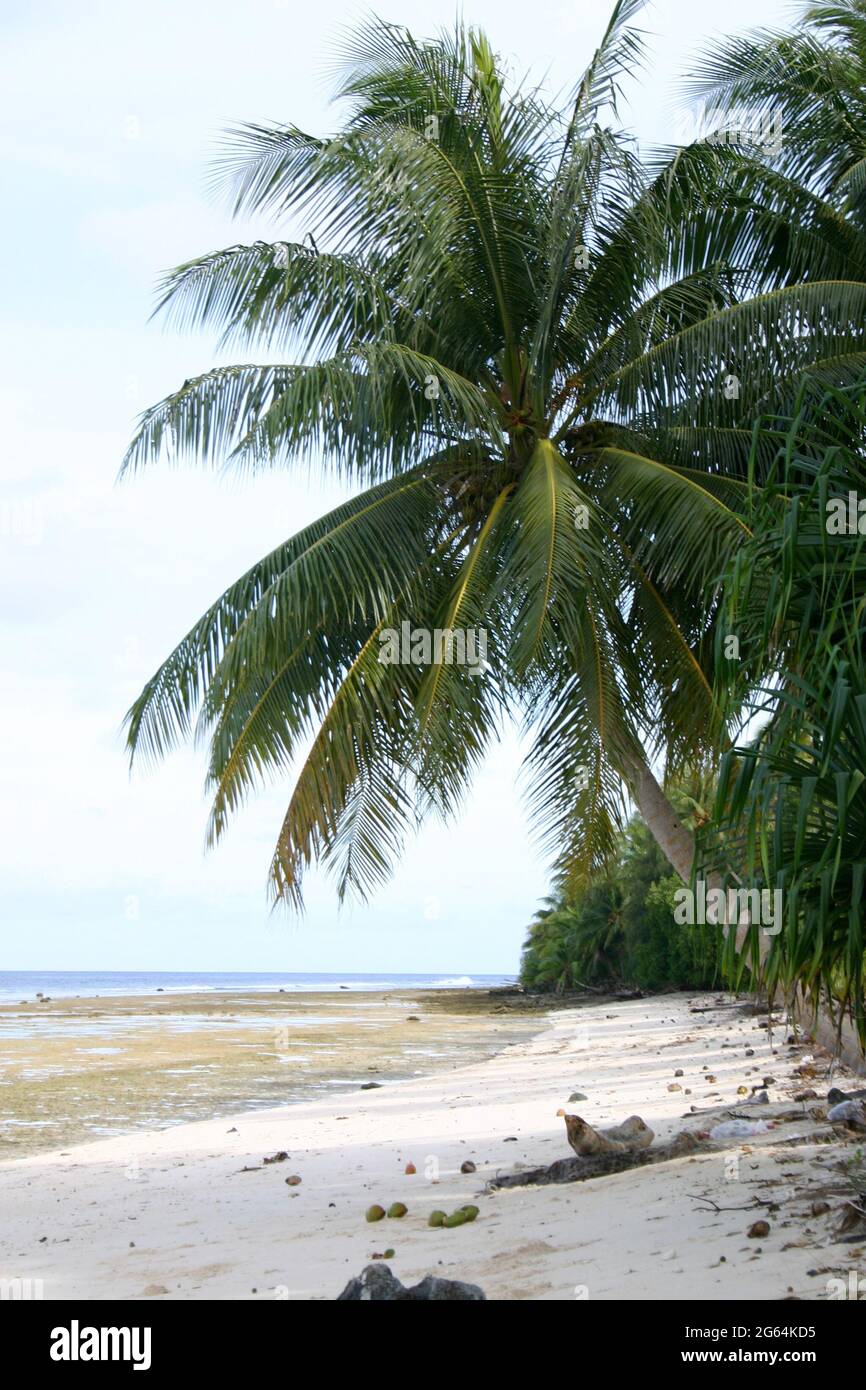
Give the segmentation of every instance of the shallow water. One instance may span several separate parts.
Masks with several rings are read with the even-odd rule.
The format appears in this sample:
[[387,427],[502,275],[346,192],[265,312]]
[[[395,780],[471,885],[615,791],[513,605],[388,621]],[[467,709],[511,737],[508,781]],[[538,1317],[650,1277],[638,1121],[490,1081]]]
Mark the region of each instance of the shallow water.
[[132,998],[63,997],[35,1007],[31,1004],[0,1007],[0,1158],[69,1146],[90,1139],[300,1101],[336,1091],[354,1091],[373,1079],[381,1084],[479,1060],[538,1029],[537,1019],[491,1013],[497,1002],[485,990],[367,995],[295,993],[289,1007],[284,994],[179,993]]

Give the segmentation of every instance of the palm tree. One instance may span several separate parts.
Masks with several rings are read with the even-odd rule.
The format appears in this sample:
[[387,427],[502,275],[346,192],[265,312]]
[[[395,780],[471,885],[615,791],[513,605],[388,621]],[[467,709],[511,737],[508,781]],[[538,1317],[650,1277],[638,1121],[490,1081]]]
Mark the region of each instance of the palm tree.
[[713,47],[687,88],[706,103],[706,120],[711,126],[720,115],[747,117],[752,130],[763,136],[761,152],[768,165],[819,195],[862,235],[866,227],[866,4],[863,0],[822,0],[807,5],[793,34],[762,30],[729,39]]
[[[703,106],[703,122],[711,137],[697,144],[712,147],[728,170],[719,183],[716,220],[704,228],[717,253],[727,258],[746,255],[753,264],[763,263],[767,288],[804,278],[860,282],[866,272],[866,3],[862,0],[822,0],[807,7],[794,33],[763,30],[726,40],[712,48],[686,85],[686,91]],[[864,369],[863,353],[855,350],[848,361],[818,362],[811,375],[831,385],[859,379]],[[749,156],[746,180],[739,158],[746,148]]]
[[[698,147],[648,177],[627,140],[601,123],[626,70],[640,59],[641,38],[630,25],[640,0],[618,0],[603,41],[568,102],[555,106],[538,89],[511,87],[484,34],[461,28],[428,42],[376,20],[361,28],[346,52],[339,95],[349,112],[335,135],[320,139],[289,125],[236,130],[218,172],[237,208],[303,219],[300,240],[231,247],[184,264],[167,277],[161,302],[182,324],[221,325],[223,344],[261,346],[279,362],[221,367],[194,378],[145,413],[124,465],[130,471],[167,453],[254,469],[311,457],[362,491],[281,545],[223,592],[150,680],[127,716],[130,754],[159,757],[192,732],[208,743],[212,842],[250,791],[302,761],[270,866],[273,896],[301,904],[304,869],[320,860],[335,874],[338,891],[365,894],[388,875],[407,833],[432,811],[450,816],[504,720],[520,713],[532,735],[527,765],[531,814],[572,882],[609,856],[629,793],[676,871],[689,876],[694,844],[651,769],[657,757],[675,768],[698,759],[720,739],[721,715],[712,690],[718,595],[705,596],[748,532],[742,519],[753,407],[810,361],[859,353],[866,284],[796,283],[748,298],[766,273],[712,256],[713,165],[729,155]],[[383,661],[383,640],[406,623],[415,629],[489,633],[485,669],[430,660]]]
[[558,994],[570,989],[622,979],[624,940],[616,886],[610,876],[600,875],[584,886],[578,899],[570,902],[560,895],[546,898],[529,927],[521,964],[521,981],[530,988],[552,986]]

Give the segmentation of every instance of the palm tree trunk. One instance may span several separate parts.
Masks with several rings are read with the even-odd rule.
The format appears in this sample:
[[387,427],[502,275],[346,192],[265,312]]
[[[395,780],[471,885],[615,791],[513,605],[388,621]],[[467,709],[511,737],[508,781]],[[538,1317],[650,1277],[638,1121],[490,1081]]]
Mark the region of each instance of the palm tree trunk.
[[637,807],[644,822],[674,869],[685,883],[690,881],[695,848],[694,838],[691,832],[682,824],[647,763],[636,755],[629,759],[628,766],[623,769]]
[[[675,871],[686,885],[690,882],[695,849],[694,836],[681,822],[646,761],[634,754],[623,769],[637,807],[644,822]],[[742,951],[751,924],[748,920],[733,922],[728,920],[726,908],[721,922],[726,939],[732,927],[736,926],[736,949],[738,953]],[[765,959],[769,949],[769,941],[762,931],[759,936],[760,961]],[[707,880],[707,889],[722,888],[722,879],[716,875],[710,875]]]

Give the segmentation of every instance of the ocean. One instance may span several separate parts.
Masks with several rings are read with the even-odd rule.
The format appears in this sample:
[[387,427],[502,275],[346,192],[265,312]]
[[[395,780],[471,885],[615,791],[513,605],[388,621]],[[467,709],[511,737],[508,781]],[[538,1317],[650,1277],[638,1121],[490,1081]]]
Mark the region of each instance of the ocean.
[[471,988],[487,988],[512,982],[515,977],[502,975],[349,973],[223,972],[0,971],[0,1004],[32,1001],[38,993],[55,998],[112,996],[213,992],[262,991],[306,992],[325,991],[375,991]]

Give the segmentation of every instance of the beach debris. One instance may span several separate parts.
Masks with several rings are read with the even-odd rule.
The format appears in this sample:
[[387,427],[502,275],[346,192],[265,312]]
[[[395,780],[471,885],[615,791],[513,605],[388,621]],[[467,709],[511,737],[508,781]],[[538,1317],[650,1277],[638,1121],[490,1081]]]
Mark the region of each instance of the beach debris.
[[796,1102],[804,1102],[818,1099],[818,1093],[812,1088],[808,1088],[794,1094],[793,1099]]
[[833,1106],[827,1113],[827,1120],[833,1124],[842,1123],[856,1129],[866,1129],[866,1108],[860,1101],[852,1099],[846,1099]]
[[856,1242],[866,1237],[866,1194],[860,1193],[860,1201],[847,1200],[842,1204],[841,1216],[834,1233],[836,1241],[847,1243]]
[[419,1016],[413,1015],[408,1015],[405,1021],[410,1022],[420,1022]]
[[242,1173],[246,1172],[259,1171],[263,1171],[263,1165],[255,1165],[253,1166],[244,1166],[242,1169],[238,1171]]
[[754,1239],[766,1238],[770,1233],[770,1224],[765,1220],[758,1220],[751,1225],[747,1232],[747,1237]]
[[226,1134],[237,1133],[238,1131],[237,1127],[233,1127],[225,1133],[228,1133]]
[[744,1096],[748,1094],[748,1088],[744,1085],[742,1085],[737,1088],[737,1096]]
[[445,1279],[432,1275],[427,1276],[415,1286],[406,1287],[392,1273],[387,1264],[369,1264],[359,1276],[350,1280],[335,1301],[486,1301],[486,1296],[479,1286],[461,1281]]
[[162,1284],[149,1284],[143,1291],[144,1297],[154,1297],[169,1294],[168,1288]]
[[811,1203],[810,1212],[813,1217],[817,1217],[827,1213],[831,1210],[830,1204],[823,1200],[816,1200]]
[[729,1212],[750,1211],[754,1212],[756,1206],[765,1206],[771,1211],[778,1210],[778,1206],[771,1202],[754,1197],[751,1202],[744,1205],[722,1206],[709,1196],[689,1193],[689,1197],[703,1204],[716,1213]]
[[404,1171],[405,1175],[415,1175],[417,1172],[416,1166],[411,1162],[406,1164]]
[[684,1072],[682,1068],[675,1069],[674,1076],[677,1077],[684,1077]]
[[674,1093],[675,1092],[681,1092],[683,1088],[680,1084],[675,1082],[673,1083],[669,1083],[667,1087],[668,1092]]
[[466,1174],[474,1173],[476,1170],[476,1166],[474,1162],[470,1160],[465,1160],[461,1163],[460,1170],[461,1173]]
[[387,1210],[387,1217],[393,1219],[399,1219],[403,1217],[407,1214],[408,1209],[404,1203],[398,1201],[391,1204]]
[[625,1149],[586,1156],[570,1157],[558,1160],[546,1166],[497,1174],[486,1183],[486,1191],[494,1191],[504,1188],[577,1182],[618,1173],[649,1164],[654,1164],[692,1155],[703,1147],[706,1137],[702,1132],[683,1130],[670,1141],[642,1149]]
[[575,1103],[586,1100],[588,1099],[587,1095],[578,1091],[576,1091],[568,1096],[568,1103]]
[[370,1081],[366,1083],[362,1083],[360,1090],[368,1090],[382,1088],[382,1084],[374,1081]]
[[428,1227],[441,1227],[444,1223],[448,1214],[442,1210],[436,1209],[430,1213],[427,1223]]
[[302,1180],[301,1176],[297,1174],[289,1175],[285,1180],[286,1184],[290,1186],[296,1186],[301,1184]]
[[847,1092],[833,1086],[828,1092],[827,1099],[832,1106],[848,1100],[861,1100],[866,1099],[866,1089],[862,1089],[851,1092]]
[[731,1119],[714,1126],[709,1132],[709,1137],[715,1141],[739,1138],[747,1138],[768,1132],[770,1128],[768,1122],[760,1120],[754,1121],[739,1119]]
[[289,1156],[286,1151],[278,1151],[272,1155],[264,1157],[263,1162],[266,1165],[283,1162],[287,1160]]
[[373,1204],[365,1211],[365,1218],[367,1222],[376,1222],[383,1219],[386,1214],[384,1208],[377,1204]]
[[371,1259],[375,1260],[390,1259],[395,1257],[396,1252],[393,1248],[389,1248],[383,1252],[372,1252]]
[[621,1125],[597,1132],[579,1116],[569,1114],[561,1109],[556,1114],[564,1118],[569,1145],[580,1157],[605,1153],[623,1152],[648,1148],[653,1141],[654,1133],[638,1115],[629,1116]]

